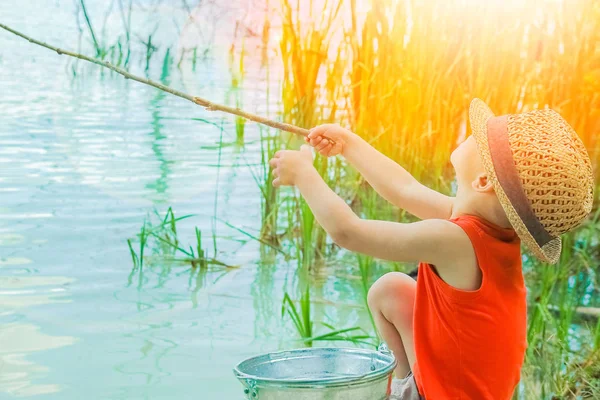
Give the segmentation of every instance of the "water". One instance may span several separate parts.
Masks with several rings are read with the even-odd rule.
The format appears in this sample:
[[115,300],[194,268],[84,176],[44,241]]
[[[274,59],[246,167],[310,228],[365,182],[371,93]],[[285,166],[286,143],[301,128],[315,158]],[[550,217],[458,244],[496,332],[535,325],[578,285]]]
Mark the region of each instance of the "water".
[[[255,234],[260,228],[260,194],[251,172],[260,161],[259,131],[255,125],[246,124],[246,146],[226,145],[219,150],[219,142],[235,142],[233,119],[205,111],[189,102],[79,63],[73,78],[73,60],[33,45],[4,31],[0,31],[0,370],[0,399],[24,398],[65,399],[242,399],[242,388],[232,374],[232,367],[243,359],[259,353],[300,346],[289,322],[281,319],[281,300],[285,289],[295,294],[295,264],[276,259],[271,265],[261,262],[259,244],[212,216]],[[226,101],[230,84],[227,56],[239,8],[231,0],[215,10],[205,34],[212,56],[193,71],[189,62],[165,75],[160,72],[166,47],[186,46],[185,27],[187,12],[143,0],[135,8],[132,20],[137,32],[151,31],[161,22],[153,41],[159,48],[149,70],[150,77],[190,93],[201,94],[216,101]],[[168,266],[158,261],[128,283],[132,263],[125,240],[137,234],[146,214],[156,209],[162,212],[172,205],[177,215],[198,214],[179,225],[182,241],[192,243],[196,225],[208,236],[216,231],[219,258],[241,268],[229,271],[215,270],[198,277],[187,266]],[[79,37],[75,18],[76,2],[65,0],[8,0],[0,3],[0,22],[58,46],[77,49]],[[315,286],[317,300],[314,319],[343,327],[366,323],[358,281],[328,274]],[[251,112],[272,113],[278,105],[265,99],[267,85],[276,95],[278,82],[268,83],[253,74],[251,59],[243,103]],[[87,3],[98,32],[109,2],[91,0]],[[117,1],[107,19],[107,36],[121,30]],[[137,53],[132,70],[144,74],[143,56]],[[86,34],[80,46],[88,55],[92,50]],[[216,126],[191,119],[209,118]]]

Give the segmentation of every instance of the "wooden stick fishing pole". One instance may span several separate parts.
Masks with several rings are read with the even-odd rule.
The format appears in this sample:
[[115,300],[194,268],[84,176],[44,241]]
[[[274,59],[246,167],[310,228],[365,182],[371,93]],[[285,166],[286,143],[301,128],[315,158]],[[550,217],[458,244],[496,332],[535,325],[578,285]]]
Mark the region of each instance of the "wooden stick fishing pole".
[[212,111],[220,111],[239,116],[252,121],[278,129],[303,136],[308,136],[309,130],[289,124],[276,121],[257,115],[246,112],[241,109],[215,103],[199,97],[189,95],[185,93],[151,80],[131,74],[126,70],[114,65],[107,61],[104,61],[66,50],[52,46],[48,44],[30,37],[7,26],[0,23],[0,28],[12,33],[25,39],[30,42],[54,51],[60,55],[66,55],[86,61],[109,69],[125,77],[156,88],[163,91],[185,99],[203,107],[207,110]]

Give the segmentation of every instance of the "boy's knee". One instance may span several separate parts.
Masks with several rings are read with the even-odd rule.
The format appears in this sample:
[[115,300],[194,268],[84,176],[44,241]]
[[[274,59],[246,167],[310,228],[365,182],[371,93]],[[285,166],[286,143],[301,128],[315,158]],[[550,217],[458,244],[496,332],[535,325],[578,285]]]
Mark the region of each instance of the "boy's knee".
[[384,304],[401,307],[409,303],[411,307],[414,302],[414,297],[416,289],[416,282],[409,276],[403,273],[395,272],[391,272],[381,277],[373,284],[368,293],[367,300],[369,306],[372,310],[377,309],[383,311]]

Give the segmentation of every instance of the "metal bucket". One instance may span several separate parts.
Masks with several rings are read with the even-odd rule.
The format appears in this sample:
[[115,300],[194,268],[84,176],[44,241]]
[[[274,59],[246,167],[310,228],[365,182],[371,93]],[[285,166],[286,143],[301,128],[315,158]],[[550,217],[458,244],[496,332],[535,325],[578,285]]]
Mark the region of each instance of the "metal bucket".
[[329,348],[317,348],[301,349],[265,354],[242,361],[234,368],[234,373],[244,386],[245,399],[263,400],[385,400],[390,393],[392,373],[396,365],[396,360],[386,346],[382,346],[378,351],[361,349]]

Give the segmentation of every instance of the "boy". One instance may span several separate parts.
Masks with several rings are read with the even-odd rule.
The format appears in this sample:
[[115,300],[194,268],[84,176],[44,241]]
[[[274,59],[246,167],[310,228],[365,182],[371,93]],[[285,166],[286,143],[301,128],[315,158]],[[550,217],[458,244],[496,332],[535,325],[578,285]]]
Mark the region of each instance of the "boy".
[[455,197],[445,196],[421,185],[403,168],[377,151],[358,136],[336,125],[323,125],[313,129],[305,140],[324,156],[343,155],[382,197],[423,220],[409,224],[360,219],[341,198],[332,192],[314,169],[310,149],[306,145],[299,151],[279,151],[270,162],[274,170],[274,186],[293,185],[298,188],[321,225],[339,246],[384,259],[407,262],[420,262],[417,283],[402,273],[389,273],[378,280],[369,291],[368,302],[379,331],[398,361],[394,391],[402,399],[509,399],[518,382],[526,348],[526,291],[521,270],[520,240],[524,242],[535,256],[546,262],[557,263],[561,248],[560,235],[578,226],[591,210],[594,184],[590,159],[582,142],[569,125],[554,111],[546,109],[515,115],[495,116],[483,101],[474,99],[469,110],[472,135],[452,153],[451,160],[456,172],[457,192]]

